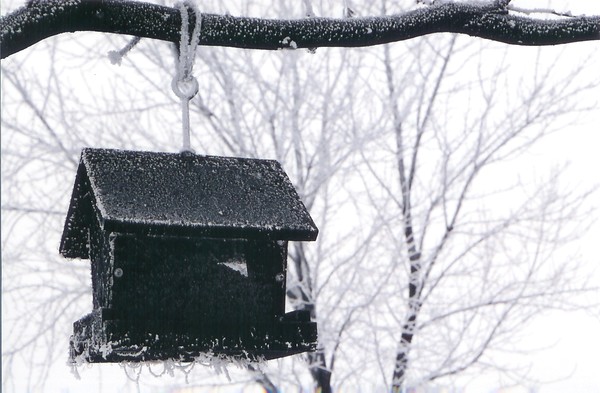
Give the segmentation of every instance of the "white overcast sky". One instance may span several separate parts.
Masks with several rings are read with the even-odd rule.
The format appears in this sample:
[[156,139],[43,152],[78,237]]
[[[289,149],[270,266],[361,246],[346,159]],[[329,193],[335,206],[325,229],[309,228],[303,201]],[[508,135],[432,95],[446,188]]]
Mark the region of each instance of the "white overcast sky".
[[[598,372],[600,363],[600,317],[584,312],[570,313],[554,312],[529,326],[524,341],[547,349],[531,356],[532,375],[543,380],[554,382],[540,386],[535,391],[541,393],[554,393],[577,392],[600,393],[600,373]],[[600,143],[600,111],[589,114],[582,124],[568,131],[553,135],[532,150],[526,159],[530,162],[543,166],[561,162],[569,162],[569,170],[573,179],[583,187],[600,187],[600,154],[598,150]],[[600,15],[600,0],[556,0],[550,1],[528,0],[514,0],[513,5],[525,8],[538,8],[547,7],[560,12],[570,11],[573,15]],[[578,245],[582,258],[589,264],[587,268],[597,285],[600,281],[600,219],[596,221],[588,231],[582,232]],[[488,376],[472,383],[468,392],[495,392],[494,387],[500,384]],[[591,51],[600,51],[600,42],[577,44],[582,56]],[[590,201],[597,210],[593,213],[600,217],[600,197],[597,192]],[[516,387],[512,389],[503,389],[502,392],[527,392],[525,387]],[[589,100],[600,100],[600,90],[590,94]],[[597,68],[590,71],[590,78],[600,78],[600,74]],[[597,293],[593,301],[600,302],[600,297]]]
[[[531,357],[532,376],[545,380],[557,379],[556,382],[537,387],[539,393],[563,393],[567,392],[590,393],[600,393],[600,318],[581,312],[568,314],[555,312],[529,326],[524,340],[531,344],[551,347]],[[582,187],[600,186],[600,111],[587,115],[581,120],[582,124],[566,132],[549,137],[529,153],[527,160],[537,163],[542,166],[568,161],[570,165],[569,171]],[[575,15],[581,14],[600,15],[600,0],[554,0],[550,1],[536,0],[514,0],[513,5],[525,8],[532,7],[538,8],[548,7],[560,12],[570,11]],[[588,272],[600,284],[600,219],[589,231],[581,233],[579,246],[582,257],[589,263]],[[501,383],[488,375],[477,380],[469,381],[467,392],[499,392],[495,389]],[[589,51],[600,51],[600,41],[589,43],[575,44],[582,56]],[[51,381],[58,388],[61,380],[73,378],[70,374],[51,376]],[[13,0],[3,1],[2,12],[22,2]],[[598,210],[594,212],[600,217],[600,199],[597,194],[591,201]],[[85,381],[73,383],[71,391],[87,386]],[[503,392],[526,392],[523,387],[503,390]],[[590,78],[600,78],[598,70],[590,70]],[[589,96],[590,100],[598,99],[600,95],[598,91]],[[110,387],[111,381],[105,381],[106,386]],[[355,4],[361,3],[355,0]]]

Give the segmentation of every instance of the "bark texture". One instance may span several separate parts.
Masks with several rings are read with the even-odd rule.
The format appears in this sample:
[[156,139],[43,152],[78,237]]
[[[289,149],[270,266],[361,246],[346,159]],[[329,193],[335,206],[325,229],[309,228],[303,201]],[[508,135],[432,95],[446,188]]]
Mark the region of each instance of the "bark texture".
[[[556,20],[546,20],[522,17],[508,13],[507,2],[494,2],[480,5],[457,3],[445,3],[391,16],[337,19],[315,18],[288,20],[237,17],[226,15],[202,14],[201,45],[273,50],[285,48],[352,47],[369,46],[410,39],[419,36],[441,32],[460,33],[511,44],[536,46],[561,44],[591,40],[600,40],[600,16],[563,18]],[[1,58],[7,57],[51,36],[67,32],[93,31],[123,34],[175,42],[179,40],[181,21],[180,13],[177,9],[159,5],[128,0],[31,0],[27,5],[0,19],[0,46]]]

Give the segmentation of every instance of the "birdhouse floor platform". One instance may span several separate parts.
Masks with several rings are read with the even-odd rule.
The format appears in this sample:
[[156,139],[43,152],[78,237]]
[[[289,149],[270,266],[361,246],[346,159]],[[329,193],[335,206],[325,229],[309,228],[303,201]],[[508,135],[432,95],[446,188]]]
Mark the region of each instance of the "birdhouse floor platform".
[[316,323],[310,321],[309,311],[294,311],[286,314],[273,323],[253,326],[237,325],[226,325],[212,326],[207,324],[184,328],[175,321],[134,321],[110,319],[110,310],[98,309],[74,323],[74,334],[71,338],[70,347],[70,358],[73,363],[113,363],[125,361],[137,362],[173,359],[185,362],[192,361],[197,357],[207,352],[252,360],[279,358],[316,349],[317,333]]

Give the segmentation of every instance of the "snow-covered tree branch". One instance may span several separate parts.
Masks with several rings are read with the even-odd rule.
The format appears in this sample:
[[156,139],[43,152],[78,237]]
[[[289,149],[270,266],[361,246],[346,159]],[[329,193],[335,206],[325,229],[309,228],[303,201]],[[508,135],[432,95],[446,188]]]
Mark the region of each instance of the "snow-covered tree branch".
[[[396,15],[338,19],[322,18],[289,19],[265,19],[209,14],[202,14],[202,24],[201,45],[273,50],[285,48],[352,47],[369,46],[405,40],[424,35],[443,32],[460,33],[515,45],[552,45],[600,39],[600,16],[565,17],[551,20],[535,18],[519,9],[512,10],[508,1],[494,1],[478,3],[444,1]],[[40,1],[32,0],[24,7],[0,19],[1,58],[5,58],[51,36],[67,32],[90,31],[117,33],[174,42],[178,42],[181,23],[180,13],[177,9],[160,5],[127,0],[58,0]]]
[[[175,152],[180,149],[181,105],[170,84],[178,70],[171,42],[179,41],[180,10],[159,5],[176,0],[153,0],[156,4],[115,0],[31,0],[29,5],[2,18],[1,106],[3,392],[39,391],[134,392],[141,390],[209,389],[212,384],[245,391],[262,384],[264,390],[338,392],[355,391],[471,390],[472,376],[494,379],[492,383],[538,388],[538,382],[567,376],[575,363],[595,359],[594,344],[552,357],[564,373],[527,367],[543,355],[533,353],[562,333],[543,318],[558,311],[570,335],[578,335],[577,316],[563,311],[597,311],[598,278],[591,273],[598,253],[577,252],[595,237],[596,165],[578,165],[594,152],[600,82],[594,69],[600,58],[596,42],[540,48],[505,45],[456,34],[427,35],[389,45],[367,46],[442,31],[475,30],[479,20],[481,31],[528,46],[598,38],[598,17],[570,17],[562,1],[554,0],[530,9],[517,0],[410,0],[196,1],[203,5],[202,43],[193,69],[201,87],[190,103],[191,144],[198,154],[276,159],[282,164],[319,228],[319,241],[289,248],[286,310],[308,310],[319,327],[318,351],[221,373],[199,364],[152,363],[130,366],[106,364],[81,368],[81,381],[71,377],[65,361],[73,322],[89,311],[91,300],[89,264],[65,261],[57,252],[82,147]],[[343,45],[367,47],[319,49],[314,55],[305,50],[232,50],[223,46],[268,49]],[[525,30],[528,25],[553,27],[536,38]],[[125,34],[62,34],[81,29]],[[589,1],[578,4],[597,14]],[[127,36],[146,37],[137,44]],[[242,15],[269,19],[240,18],[226,15]],[[569,26],[587,26],[587,33]]]

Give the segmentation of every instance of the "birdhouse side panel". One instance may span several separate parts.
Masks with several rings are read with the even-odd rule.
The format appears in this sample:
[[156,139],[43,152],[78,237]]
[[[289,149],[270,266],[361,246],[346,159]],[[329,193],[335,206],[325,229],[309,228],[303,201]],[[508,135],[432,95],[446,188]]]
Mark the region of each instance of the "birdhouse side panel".
[[93,203],[90,189],[90,185],[84,165],[79,165],[65,222],[59,250],[64,257],[86,259],[90,258],[90,247],[89,230],[91,225],[98,225],[96,217],[94,215],[92,204]]
[[113,253],[112,240],[115,236],[102,231],[98,224],[90,225],[89,233],[90,255],[93,294],[93,309],[107,308],[111,307],[113,279]]
[[271,315],[277,318],[281,316],[285,313],[286,278],[287,274],[287,241],[266,241],[255,240],[247,242],[248,269],[251,279],[263,288],[267,297],[267,315]]
[[114,282],[112,303],[115,318],[128,320],[130,325],[145,329],[152,325],[152,330],[179,331],[184,332],[197,329],[207,332],[221,332],[231,326],[257,325],[272,320],[272,286],[265,285],[262,279],[251,276],[246,262],[247,241],[242,239],[187,238],[155,236],[117,235],[114,241],[114,271],[120,273],[113,277]]

